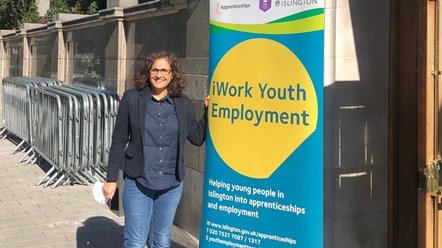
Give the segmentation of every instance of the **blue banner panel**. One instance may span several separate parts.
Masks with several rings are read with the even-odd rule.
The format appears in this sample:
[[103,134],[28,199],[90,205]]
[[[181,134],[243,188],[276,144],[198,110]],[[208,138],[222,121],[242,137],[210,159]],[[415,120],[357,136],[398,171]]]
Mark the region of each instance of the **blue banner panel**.
[[209,133],[206,144],[206,161],[203,196],[200,248],[229,247],[258,247],[269,248],[300,247],[315,248],[323,246],[323,84],[324,44],[324,2],[317,0],[245,0],[241,1],[217,0],[210,4],[209,109]]

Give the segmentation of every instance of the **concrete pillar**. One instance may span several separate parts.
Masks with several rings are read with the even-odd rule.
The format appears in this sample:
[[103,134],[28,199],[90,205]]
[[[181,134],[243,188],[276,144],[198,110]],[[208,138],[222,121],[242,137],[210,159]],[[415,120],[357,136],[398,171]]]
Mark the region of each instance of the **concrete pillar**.
[[73,68],[74,48],[74,44],[72,36],[72,32],[66,32],[66,37],[64,41],[65,43],[66,52],[65,54],[66,58],[65,69],[65,77],[63,82],[67,84],[71,84],[73,80]]
[[[5,54],[3,38],[1,34],[0,35],[0,82],[2,81],[4,77],[5,67]],[[0,83],[0,113],[3,113],[3,85],[4,84]],[[0,115],[0,118],[2,118],[2,115]]]
[[3,77],[8,77],[10,74],[10,63],[11,53],[11,49],[7,49],[6,45],[6,41],[4,44],[4,54],[3,73]]
[[118,50],[117,63],[117,91],[118,95],[122,96],[126,88],[125,86],[126,78],[126,65],[127,51],[126,53],[127,48],[127,44],[123,19],[122,17],[121,17],[117,19],[117,23],[118,43],[117,47],[118,45],[117,52]]
[[77,14],[61,13],[57,13],[59,14],[55,14],[52,19],[52,22],[65,22],[74,20],[82,18],[88,16],[88,15],[81,14]]
[[136,5],[138,4],[138,0],[107,0],[107,8],[111,8],[118,7],[124,8]]
[[68,81],[67,80],[66,67],[67,62],[66,49],[66,45],[64,39],[62,26],[61,22],[56,21],[58,22],[55,22],[55,26],[57,30],[57,36],[55,41],[57,45],[58,49],[57,50],[57,79],[61,80],[64,82]]
[[30,63],[31,59],[30,48],[28,40],[27,33],[25,29],[22,29],[20,33],[21,33],[23,42],[23,67],[22,76],[30,76],[31,74],[31,70]]
[[0,33],[0,81],[4,78],[5,72],[5,61],[6,59],[5,55],[6,55],[5,51],[3,38]]
[[6,41],[4,38],[4,36],[15,32],[12,30],[0,30],[0,79],[4,78],[9,76],[9,68],[10,62],[9,64],[10,58],[7,48],[6,50]]
[[40,16],[44,16],[47,12],[47,11],[50,7],[50,0],[38,0],[40,1],[36,1],[37,7],[38,7],[38,11]]
[[36,28],[46,26],[43,24],[28,23],[24,23],[20,25],[20,35],[22,35],[23,41],[23,76],[30,76],[32,73],[31,66],[32,60],[31,47],[28,41],[28,37],[27,32],[28,29]]

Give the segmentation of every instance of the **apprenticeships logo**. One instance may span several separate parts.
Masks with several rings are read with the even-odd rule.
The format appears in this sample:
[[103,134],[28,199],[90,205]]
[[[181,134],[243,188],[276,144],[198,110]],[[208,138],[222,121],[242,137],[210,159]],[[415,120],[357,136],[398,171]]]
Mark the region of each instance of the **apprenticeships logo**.
[[271,7],[271,1],[273,0],[259,0],[259,9],[263,11],[264,12],[268,11]]
[[225,11],[233,10],[238,9],[246,9],[250,8],[250,4],[248,3],[231,4],[227,5],[222,4],[218,1],[215,7],[215,12],[218,16],[222,15],[222,12]]

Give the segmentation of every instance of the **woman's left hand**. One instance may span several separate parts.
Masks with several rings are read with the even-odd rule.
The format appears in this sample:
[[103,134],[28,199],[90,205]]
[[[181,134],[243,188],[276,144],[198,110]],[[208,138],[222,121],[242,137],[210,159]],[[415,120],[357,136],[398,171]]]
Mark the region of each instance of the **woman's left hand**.
[[204,99],[204,103],[205,107],[208,107],[209,103],[209,96],[206,96]]

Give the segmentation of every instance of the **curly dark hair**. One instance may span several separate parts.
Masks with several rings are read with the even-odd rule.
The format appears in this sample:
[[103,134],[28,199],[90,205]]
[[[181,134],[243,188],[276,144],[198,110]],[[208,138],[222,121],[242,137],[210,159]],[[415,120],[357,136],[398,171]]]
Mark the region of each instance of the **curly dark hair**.
[[171,97],[179,96],[185,88],[187,80],[183,72],[180,64],[176,56],[172,53],[163,51],[164,52],[160,52],[152,54],[146,58],[145,58],[143,66],[139,69],[134,78],[134,87],[140,90],[147,86],[151,87],[151,83],[149,77],[150,70],[155,60],[163,58],[167,60],[170,65],[172,72],[173,77],[168,87],[168,91]]

